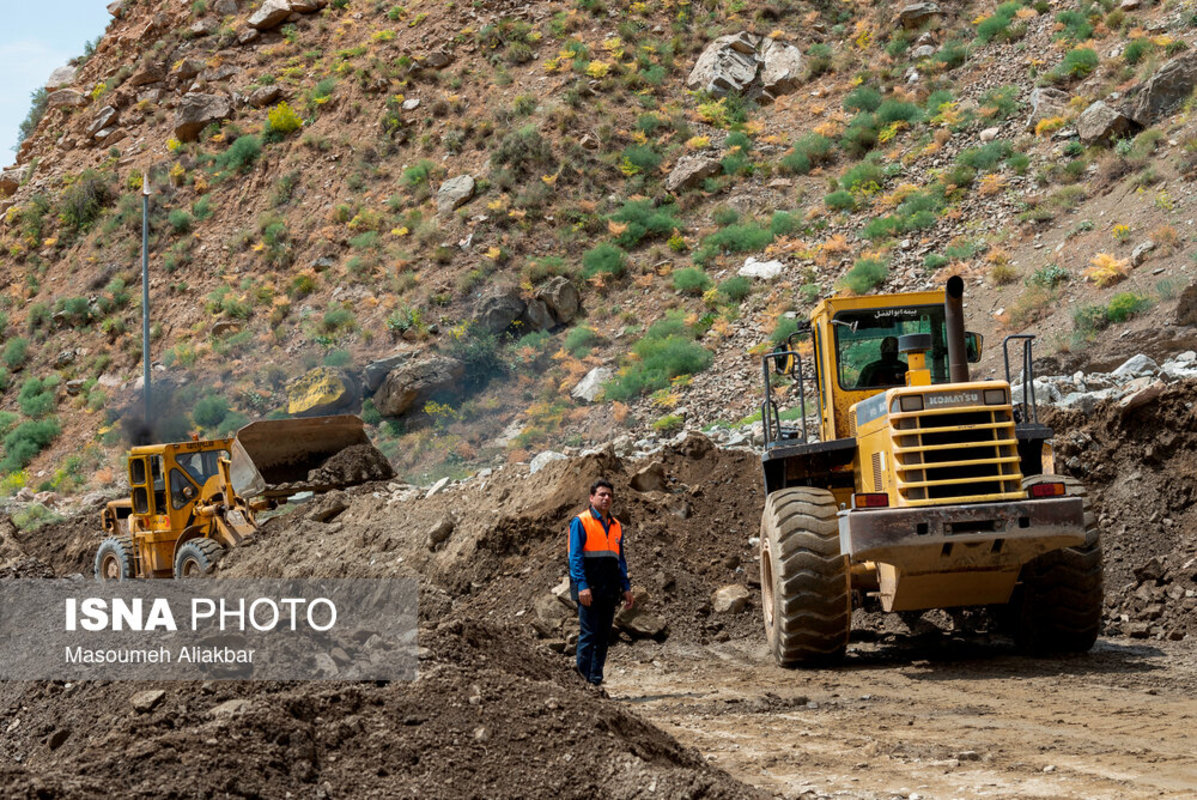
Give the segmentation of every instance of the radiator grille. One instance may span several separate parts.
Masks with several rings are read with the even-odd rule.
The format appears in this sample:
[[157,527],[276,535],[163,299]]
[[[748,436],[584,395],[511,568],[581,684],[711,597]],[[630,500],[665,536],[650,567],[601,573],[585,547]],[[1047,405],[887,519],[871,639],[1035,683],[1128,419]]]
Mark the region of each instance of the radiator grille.
[[898,493],[911,505],[929,505],[949,500],[960,502],[982,502],[1001,499],[1022,499],[1023,493],[1012,410],[1009,405],[960,407],[893,414],[891,419]]
[[873,489],[874,492],[882,492],[882,482],[881,473],[882,467],[880,451],[872,453]]

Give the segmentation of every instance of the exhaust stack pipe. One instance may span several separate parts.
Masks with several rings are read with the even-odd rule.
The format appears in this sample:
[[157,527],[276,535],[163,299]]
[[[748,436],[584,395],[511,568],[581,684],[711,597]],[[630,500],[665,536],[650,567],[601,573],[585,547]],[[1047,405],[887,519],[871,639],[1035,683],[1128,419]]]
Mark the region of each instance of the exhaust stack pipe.
[[947,281],[945,293],[945,318],[949,373],[951,383],[968,382],[970,379],[966,353],[965,332],[962,304],[964,285],[963,278],[954,275]]

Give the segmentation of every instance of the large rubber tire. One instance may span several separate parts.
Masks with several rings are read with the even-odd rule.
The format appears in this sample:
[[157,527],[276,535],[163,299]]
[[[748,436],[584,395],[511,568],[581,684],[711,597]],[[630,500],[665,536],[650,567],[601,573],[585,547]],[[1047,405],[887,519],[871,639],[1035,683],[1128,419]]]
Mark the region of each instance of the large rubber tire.
[[767,497],[761,525],[760,548],[762,599],[767,640],[776,662],[782,667],[815,666],[837,663],[845,655],[851,624],[851,597],[848,558],[840,553],[836,503],[831,492],[823,489],[796,487],[774,492]]
[[1064,482],[1069,496],[1081,497],[1085,502],[1085,540],[1083,544],[1046,553],[1023,566],[1011,605],[1015,642],[1021,650],[1036,654],[1087,652],[1094,645],[1101,626],[1103,599],[1103,570],[1100,534],[1084,485],[1072,478],[1054,475],[1037,475],[1024,478],[1023,488],[1046,481]]
[[121,581],[132,580],[134,576],[133,559],[133,545],[130,537],[111,537],[102,541],[97,550],[94,563],[94,577],[100,581]]
[[214,540],[205,538],[198,538],[187,541],[179,547],[176,553],[174,563],[174,578],[192,578],[209,576],[214,570],[217,563],[224,552],[224,548]]

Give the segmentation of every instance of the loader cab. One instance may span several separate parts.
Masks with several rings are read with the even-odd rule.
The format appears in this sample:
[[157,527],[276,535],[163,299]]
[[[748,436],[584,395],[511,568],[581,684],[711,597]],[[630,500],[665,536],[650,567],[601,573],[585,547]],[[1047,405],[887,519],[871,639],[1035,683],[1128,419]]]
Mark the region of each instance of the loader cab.
[[[906,385],[907,358],[896,350],[901,336],[918,333],[930,335],[931,346],[925,355],[930,384],[949,383],[947,330],[943,292],[920,292],[867,297],[836,297],[822,300],[812,313],[811,326],[816,355],[816,378],[822,402],[820,410],[823,441],[854,436],[850,425],[849,410],[853,405],[890,388]],[[974,362],[980,359],[981,336],[971,333],[966,335],[967,360]]]

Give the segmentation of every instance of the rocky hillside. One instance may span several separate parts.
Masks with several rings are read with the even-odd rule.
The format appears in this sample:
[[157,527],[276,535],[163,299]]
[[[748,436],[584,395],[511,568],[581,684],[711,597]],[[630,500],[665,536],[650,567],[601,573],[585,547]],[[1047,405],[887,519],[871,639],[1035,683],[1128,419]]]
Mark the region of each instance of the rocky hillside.
[[[227,432],[253,417],[347,409],[363,414],[374,438],[409,480],[464,475],[480,467],[647,433],[749,425],[759,398],[759,354],[822,297],[838,292],[898,291],[939,286],[950,273],[967,277],[969,326],[991,337],[982,374],[998,375],[1002,334],[1034,329],[1051,374],[1109,370],[1139,351],[1161,362],[1192,345],[1196,313],[1190,252],[1197,139],[1190,116],[1197,57],[1190,48],[1197,17],[1189,2],[877,3],[856,6],[776,0],[480,2],[457,4],[355,0],[198,0],[190,4],[120,0],[94,53],[52,76],[14,166],[0,174],[0,492],[88,493],[115,485],[119,452],[134,438]],[[155,408],[152,431],[141,430],[140,240],[142,189],[150,189],[151,338]]]

